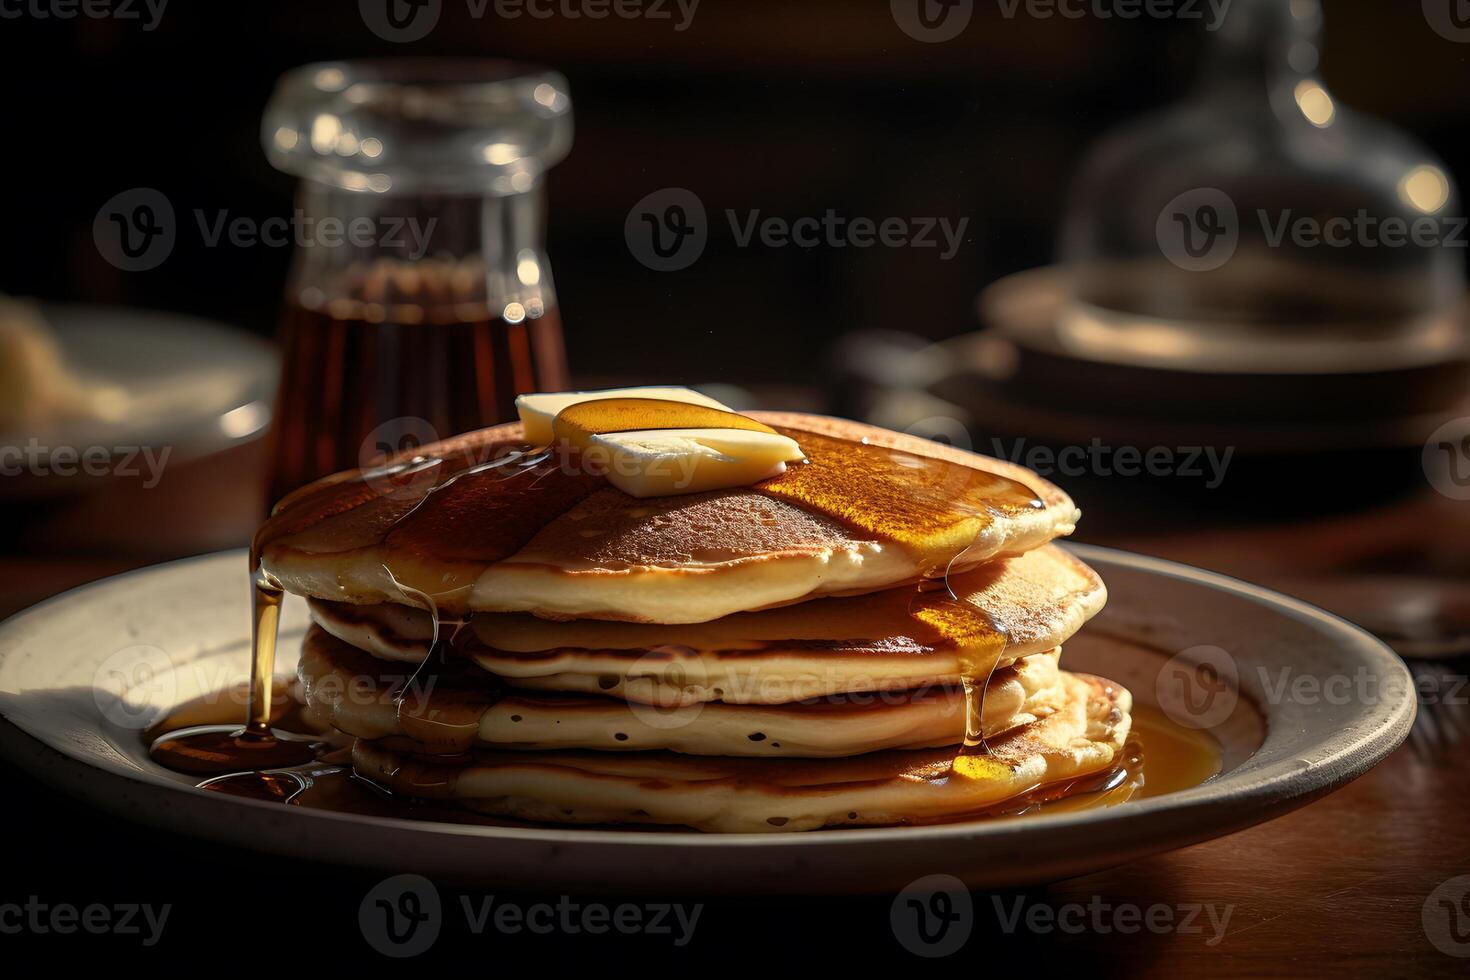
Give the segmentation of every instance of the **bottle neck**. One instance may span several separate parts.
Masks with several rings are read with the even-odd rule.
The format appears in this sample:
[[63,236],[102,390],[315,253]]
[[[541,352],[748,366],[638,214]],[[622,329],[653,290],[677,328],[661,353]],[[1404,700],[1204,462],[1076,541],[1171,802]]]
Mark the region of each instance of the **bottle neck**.
[[1322,17],[1317,0],[1233,0],[1223,23],[1211,35],[1202,66],[1200,86],[1206,96],[1248,98],[1269,101],[1274,94],[1293,91],[1299,82],[1315,76],[1319,58]]
[[536,318],[556,305],[550,271],[543,248],[545,209],[540,183],[521,193],[499,196],[436,194],[392,195],[353,192],[308,179],[299,189],[295,218],[295,254],[289,289],[302,304],[313,307],[335,302],[419,306],[431,317],[440,309],[480,307],[492,317],[518,308],[521,316]]

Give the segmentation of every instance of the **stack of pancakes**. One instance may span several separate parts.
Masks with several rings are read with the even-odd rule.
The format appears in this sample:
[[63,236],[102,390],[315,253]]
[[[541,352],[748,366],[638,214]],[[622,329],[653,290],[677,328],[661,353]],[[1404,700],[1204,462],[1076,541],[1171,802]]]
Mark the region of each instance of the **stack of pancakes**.
[[754,487],[636,500],[554,454],[530,454],[515,423],[422,448],[377,470],[339,474],[283,500],[256,541],[265,574],[288,590],[308,597],[314,622],[300,659],[301,689],[311,715],[352,739],[354,771],[398,796],[454,802],[496,816],[566,823],[645,823],[744,832],[933,821],[983,812],[1024,794],[1115,767],[1129,730],[1130,694],[1115,683],[1059,670],[1060,645],[1103,605],[1106,590],[1093,571],[1048,541],[1070,532],[1079,513],[1062,491],[1019,467],[897,433],[823,417],[764,412],[754,416],[799,443],[810,461]]

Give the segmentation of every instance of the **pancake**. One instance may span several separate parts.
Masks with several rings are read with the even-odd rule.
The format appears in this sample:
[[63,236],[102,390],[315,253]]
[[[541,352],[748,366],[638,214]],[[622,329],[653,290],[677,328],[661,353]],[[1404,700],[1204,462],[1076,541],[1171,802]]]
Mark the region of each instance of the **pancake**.
[[753,487],[651,499],[631,498],[580,467],[574,453],[525,454],[519,422],[483,430],[400,455],[379,469],[336,474],[284,498],[256,539],[264,571],[290,592],[355,605],[390,602],[436,607],[442,613],[523,612],[554,619],[585,618],[653,623],[693,623],[826,595],[871,592],[1027,551],[1072,530],[1079,514],[1068,495],[1024,468],[915,437],[847,421],[792,413],[752,413],[754,417],[798,441],[810,461]]
[[825,827],[924,822],[976,814],[1036,788],[1108,769],[1119,757],[1130,726],[1131,694],[1110,681],[1062,672],[1066,698],[1059,711],[989,741],[988,754],[960,756],[957,748],[881,752],[835,760],[697,758],[660,752],[622,754],[589,752],[478,752],[463,766],[407,755],[370,741],[358,739],[352,753],[354,771],[402,796],[451,801],[496,816],[575,824],[629,823],[689,826],[703,831],[752,833],[809,830]]
[[[670,708],[709,701],[774,705],[844,692],[885,691],[959,685],[962,663],[977,673],[1059,646],[1104,605],[1107,591],[1094,571],[1062,549],[1048,545],[1016,558],[997,560],[949,578],[958,604],[943,593],[919,594],[912,586],[858,597],[830,598],[758,612],[738,614],[705,624],[661,625],[589,621],[553,622],[522,614],[475,614],[470,621],[474,633],[462,649],[485,669],[527,689],[593,692]],[[336,637],[387,660],[423,661],[433,633],[432,619],[426,612],[397,604],[362,606],[312,601],[312,618]]]
[[[384,747],[413,752],[457,753],[476,747],[522,750],[592,749],[618,752],[654,750],[708,756],[831,758],[887,749],[947,746],[963,740],[965,707],[962,693],[950,687],[872,695],[843,695],[806,703],[777,706],[710,704],[670,711],[602,696],[538,694],[510,689],[494,692],[481,671],[470,669],[470,676],[452,670],[412,680],[401,669],[369,656],[316,628],[307,635],[298,670],[305,702],[312,717],[350,735],[381,741]],[[1063,698],[1055,651],[1029,657],[993,674],[983,703],[982,726],[987,738],[1032,721],[1057,709]]]

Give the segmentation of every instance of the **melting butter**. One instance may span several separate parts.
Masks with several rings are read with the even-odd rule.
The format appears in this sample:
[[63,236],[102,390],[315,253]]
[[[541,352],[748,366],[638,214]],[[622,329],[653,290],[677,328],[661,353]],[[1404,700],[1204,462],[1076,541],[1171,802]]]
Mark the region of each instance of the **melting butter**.
[[[678,401],[672,398],[612,397],[605,391],[596,398],[563,404],[551,422],[551,444],[576,450],[580,462],[626,493],[639,499],[749,486],[784,473],[788,464],[806,458],[796,441],[759,422],[715,404]],[[539,403],[544,411],[575,395],[551,395]],[[663,389],[671,393],[688,389]]]
[[553,420],[564,409],[572,405],[589,401],[630,398],[671,401],[729,411],[729,407],[714,399],[686,387],[674,386],[646,386],[583,392],[538,393],[518,396],[515,402],[526,441],[536,446],[549,445],[553,440]]

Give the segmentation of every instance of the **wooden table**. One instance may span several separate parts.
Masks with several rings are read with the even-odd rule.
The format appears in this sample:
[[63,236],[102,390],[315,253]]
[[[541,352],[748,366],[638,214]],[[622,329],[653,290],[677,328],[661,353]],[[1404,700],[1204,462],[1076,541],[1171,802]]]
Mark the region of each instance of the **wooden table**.
[[[1463,657],[1419,668],[1442,676],[1444,699],[1406,745],[1366,777],[1315,803],[1263,826],[1102,873],[1024,892],[974,896],[974,930],[965,948],[945,962],[973,977],[1024,970],[1086,975],[1462,976],[1470,964],[1436,948],[1425,933],[1421,914],[1429,894],[1449,878],[1470,874],[1469,686]],[[262,857],[115,822],[14,772],[7,772],[7,854],[0,882],[0,906],[35,895],[48,902],[170,902],[174,907],[157,955],[209,967],[244,956],[252,917],[274,922],[265,959],[280,968],[300,969],[318,959],[339,969],[356,961],[383,966],[358,931],[358,904],[380,875],[326,866],[283,867]],[[1100,540],[1290,587],[1358,618],[1416,639],[1452,620],[1470,577],[1470,507],[1423,493],[1356,513],[1285,525],[1159,535],[1111,534]],[[889,925],[890,896],[812,900],[775,896],[758,900],[707,900],[692,942],[677,948],[667,936],[471,935],[457,918],[422,961],[464,970],[555,970],[582,963],[644,972],[674,965],[714,966],[763,974],[775,967],[820,970],[824,976],[921,965],[895,939]],[[7,611],[77,583],[162,556],[156,536],[127,548],[117,512],[98,503],[72,502],[30,530],[28,552],[0,560],[0,582]],[[177,486],[181,510],[154,504],[176,533],[162,550],[186,550],[192,533],[216,547],[247,536],[256,511],[249,456],[195,473],[213,491],[206,497]],[[85,947],[105,955],[138,947],[128,937],[36,935],[28,932],[3,942],[51,954]],[[1040,906],[1082,930],[1005,928],[1007,917]],[[1156,906],[1153,914],[1190,927],[1118,932]],[[78,514],[109,530],[106,547],[87,549]],[[445,903],[484,895],[443,885]],[[497,893],[497,900],[533,903],[546,897]],[[573,898],[616,904],[608,895]],[[1470,933],[1470,911],[1459,924]]]

